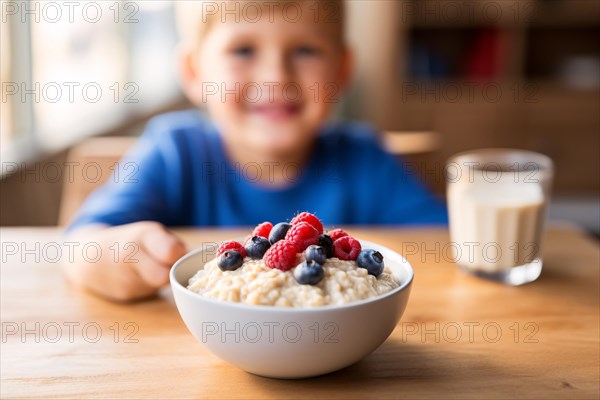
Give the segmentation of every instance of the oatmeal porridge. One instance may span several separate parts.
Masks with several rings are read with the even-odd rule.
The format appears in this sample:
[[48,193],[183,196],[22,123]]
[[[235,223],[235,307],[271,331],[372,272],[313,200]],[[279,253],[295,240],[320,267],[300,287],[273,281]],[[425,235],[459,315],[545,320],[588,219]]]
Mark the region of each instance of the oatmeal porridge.
[[229,302],[282,307],[304,308],[346,304],[382,295],[400,286],[389,269],[385,265],[383,255],[374,249],[362,249],[361,243],[343,230],[336,229],[325,232],[321,223],[313,214],[302,212],[289,222],[282,222],[273,226],[269,221],[259,224],[243,242],[231,241],[221,243],[217,251],[217,257],[204,265],[189,281],[188,289],[203,296]]
[[366,269],[357,267],[356,262],[341,260],[334,258],[328,259],[323,266],[324,277],[317,285],[304,285],[298,284],[291,271],[283,271],[267,267],[262,260],[253,260],[247,258],[242,266],[234,271],[221,271],[217,265],[216,259],[209,262],[195,275],[190,280],[188,288],[204,296],[230,302],[288,307],[314,307],[330,305],[340,305],[384,294],[399,286],[392,276],[391,272],[386,268],[379,278],[368,274]]

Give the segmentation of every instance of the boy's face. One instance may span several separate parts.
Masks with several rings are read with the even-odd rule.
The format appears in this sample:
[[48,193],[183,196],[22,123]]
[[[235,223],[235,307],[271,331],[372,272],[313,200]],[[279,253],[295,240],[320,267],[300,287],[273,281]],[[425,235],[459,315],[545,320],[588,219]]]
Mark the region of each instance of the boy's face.
[[276,8],[272,13],[273,19],[269,21],[269,14],[264,11],[259,21],[221,22],[216,21],[208,30],[194,59],[195,78],[186,82],[188,94],[192,96],[194,101],[206,104],[210,114],[223,134],[227,143],[247,151],[270,157],[286,157],[296,150],[306,150],[315,137],[319,128],[337,101],[349,76],[348,53],[335,38],[336,24],[314,21],[314,10],[303,8],[302,18],[296,22],[288,22]]

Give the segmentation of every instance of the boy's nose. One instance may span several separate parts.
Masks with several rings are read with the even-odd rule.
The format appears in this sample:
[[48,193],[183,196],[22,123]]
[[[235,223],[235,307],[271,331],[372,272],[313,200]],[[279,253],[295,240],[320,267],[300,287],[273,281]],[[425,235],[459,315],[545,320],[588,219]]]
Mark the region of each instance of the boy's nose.
[[260,79],[265,83],[276,83],[280,85],[284,85],[290,81],[292,74],[290,64],[285,55],[280,52],[272,52],[267,54],[266,54],[260,66]]

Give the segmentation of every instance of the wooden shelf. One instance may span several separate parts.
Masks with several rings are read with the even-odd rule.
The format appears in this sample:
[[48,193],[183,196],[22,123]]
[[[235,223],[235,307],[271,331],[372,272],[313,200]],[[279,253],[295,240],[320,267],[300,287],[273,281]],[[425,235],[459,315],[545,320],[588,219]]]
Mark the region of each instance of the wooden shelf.
[[600,24],[600,2],[595,0],[548,0],[544,1],[538,0],[537,5],[534,12],[530,14],[527,23],[530,27],[564,27],[569,28],[592,27],[598,27]]
[[598,26],[600,22],[600,2],[593,0],[540,0],[516,1],[508,0],[502,1],[486,0],[458,2],[445,0],[409,0],[403,2],[401,22],[403,29],[420,28],[429,29],[483,27],[497,27],[518,29],[532,27],[565,27]]
[[[438,170],[452,154],[466,150],[485,147],[517,147],[546,153],[556,161],[555,190],[560,193],[600,192],[600,171],[597,150],[600,146],[600,89],[593,84],[577,86],[565,79],[564,67],[570,60],[600,58],[600,49],[597,38],[600,34],[600,0],[546,0],[524,1],[482,0],[476,3],[441,0],[372,1],[368,6],[380,12],[367,11],[364,2],[347,2],[356,17],[349,25],[357,51],[359,72],[354,94],[357,106],[351,117],[368,120],[384,131],[429,131],[437,133],[439,140],[435,150],[428,152],[401,152],[422,171]],[[470,78],[479,70],[466,68],[466,56],[486,48],[485,44],[473,47],[474,39],[483,32],[497,33],[503,49],[496,68],[478,80]],[[424,174],[424,179],[441,194],[444,190],[443,181]],[[437,57],[443,58],[441,71],[447,71],[437,75],[429,63]],[[492,95],[495,87],[503,92],[496,100],[482,92],[487,85]],[[415,54],[425,60],[421,70],[418,62],[412,64]],[[593,62],[584,63],[584,70],[594,71]],[[417,41],[421,52],[414,52]],[[456,87],[463,91],[456,97]]]

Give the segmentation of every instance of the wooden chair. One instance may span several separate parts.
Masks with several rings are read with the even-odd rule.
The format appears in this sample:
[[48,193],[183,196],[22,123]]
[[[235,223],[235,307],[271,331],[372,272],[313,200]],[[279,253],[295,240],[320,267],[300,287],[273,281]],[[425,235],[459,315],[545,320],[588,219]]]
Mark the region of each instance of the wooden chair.
[[116,164],[133,144],[137,138],[133,137],[96,137],[87,139],[73,147],[67,155],[67,161],[77,173],[71,175],[72,179],[63,183],[62,195],[59,216],[59,225],[67,225],[75,215],[77,210],[92,191],[107,181],[111,176]]
[[419,131],[421,132],[387,131],[383,133],[383,143],[386,150],[392,154],[397,155],[420,154],[433,152],[437,150],[441,147],[441,138],[439,134],[435,132]]

